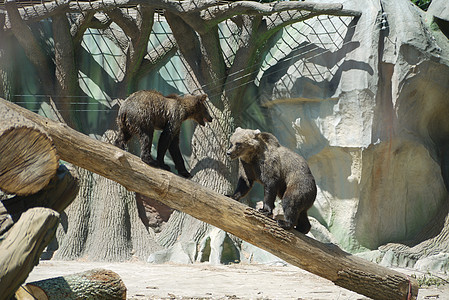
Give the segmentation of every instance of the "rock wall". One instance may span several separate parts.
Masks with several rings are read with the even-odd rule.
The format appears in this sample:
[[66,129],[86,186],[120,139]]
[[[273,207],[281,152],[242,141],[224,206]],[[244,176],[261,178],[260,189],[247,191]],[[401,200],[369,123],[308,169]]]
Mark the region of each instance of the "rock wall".
[[[268,68],[261,77],[260,86],[275,125],[274,132],[284,144],[296,149],[308,160],[319,187],[317,201],[310,213],[321,225],[319,231],[315,225],[312,234],[323,235],[323,227],[346,251],[370,253],[367,257],[380,262],[388,250],[398,254],[401,247],[382,251],[368,252],[389,243],[414,247],[429,238],[423,231],[437,235],[444,231],[444,226],[432,231],[432,224],[444,223],[447,213],[449,178],[449,42],[441,28],[449,18],[446,0],[433,1],[428,12],[422,11],[407,0],[389,1],[344,1],[344,8],[361,10],[363,14],[357,21],[340,18],[316,19],[310,25],[309,33],[296,41],[304,50],[307,45],[316,55],[296,55],[292,47],[284,47],[285,56],[280,58],[278,64],[290,62],[290,67],[280,74]],[[413,256],[403,258],[403,265],[413,265],[427,254],[415,251]],[[440,253],[437,259],[442,262],[435,269],[447,269],[449,253]],[[398,265],[393,258],[386,265]],[[433,19],[436,13],[438,22]],[[291,101],[278,101],[287,98]]]

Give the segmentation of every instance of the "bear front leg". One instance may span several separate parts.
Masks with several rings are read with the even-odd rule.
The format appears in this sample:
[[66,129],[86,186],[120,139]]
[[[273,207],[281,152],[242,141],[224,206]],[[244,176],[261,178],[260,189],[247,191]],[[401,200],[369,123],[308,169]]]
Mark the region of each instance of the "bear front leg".
[[186,178],[190,178],[191,174],[189,173],[185,167],[184,161],[179,147],[179,134],[178,133],[172,140],[169,147],[169,152],[175,164],[175,168],[177,169],[179,175],[180,175]]
[[276,198],[277,192],[276,186],[274,185],[264,185],[264,193],[263,208],[258,210],[265,215],[270,217],[273,215],[274,203]]
[[236,188],[232,196],[229,196],[233,199],[238,201],[238,200],[246,195],[252,187],[253,185],[253,181],[249,179],[245,180],[245,178],[241,177],[240,177]]
[[172,137],[172,134],[168,128],[166,128],[161,132],[160,137],[158,142],[157,153],[157,158],[158,166],[163,169],[170,171],[170,167],[166,164],[165,165],[164,158],[166,153],[169,147]]

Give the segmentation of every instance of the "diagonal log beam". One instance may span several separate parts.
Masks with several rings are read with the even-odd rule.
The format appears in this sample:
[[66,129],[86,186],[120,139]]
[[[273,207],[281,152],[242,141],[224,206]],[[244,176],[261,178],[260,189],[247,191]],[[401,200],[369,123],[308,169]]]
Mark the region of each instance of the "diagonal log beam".
[[0,106],[5,106],[16,111],[26,118],[43,127],[52,138],[60,156],[64,160],[118,182],[128,189],[157,199],[167,205],[229,232],[254,245],[266,250],[294,265],[331,281],[337,285],[375,299],[417,299],[418,285],[416,280],[398,272],[372,263],[345,252],[334,245],[327,245],[301,234],[296,234],[281,229],[275,221],[262,215],[255,210],[193,182],[166,171],[153,168],[142,162],[139,158],[112,145],[91,138],[68,127],[67,125],[50,120],[0,98]]

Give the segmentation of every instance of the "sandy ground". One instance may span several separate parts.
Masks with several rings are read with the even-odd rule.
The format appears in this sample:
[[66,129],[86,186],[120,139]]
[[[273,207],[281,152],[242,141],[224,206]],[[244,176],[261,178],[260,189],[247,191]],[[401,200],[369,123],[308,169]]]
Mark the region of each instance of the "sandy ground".
[[[28,277],[27,282],[76,273],[98,268],[111,270],[119,274],[128,289],[126,298],[135,300],[152,299],[325,299],[370,299],[351,291],[341,288],[326,280],[293,266],[273,266],[252,264],[216,265],[201,263],[190,265],[162,264],[152,264],[141,262],[111,263],[68,261],[42,261],[33,270]],[[449,285],[420,289],[418,299],[428,299],[449,300]],[[410,271],[402,270],[407,273],[412,274]]]

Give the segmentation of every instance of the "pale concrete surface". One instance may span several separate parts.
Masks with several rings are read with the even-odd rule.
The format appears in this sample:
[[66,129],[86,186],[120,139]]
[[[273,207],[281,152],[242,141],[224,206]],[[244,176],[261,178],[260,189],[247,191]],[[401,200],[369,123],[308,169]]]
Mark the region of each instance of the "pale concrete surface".
[[[201,263],[190,265],[162,264],[151,264],[143,262],[110,263],[100,262],[66,261],[42,261],[34,269],[27,279],[28,282],[81,272],[97,268],[101,268],[111,270],[119,274],[128,289],[126,298],[135,300],[152,299],[306,299],[367,299],[369,298],[339,287],[331,282],[293,266],[273,266],[252,264],[216,265]],[[420,289],[418,299],[449,299],[449,284],[444,286]]]

